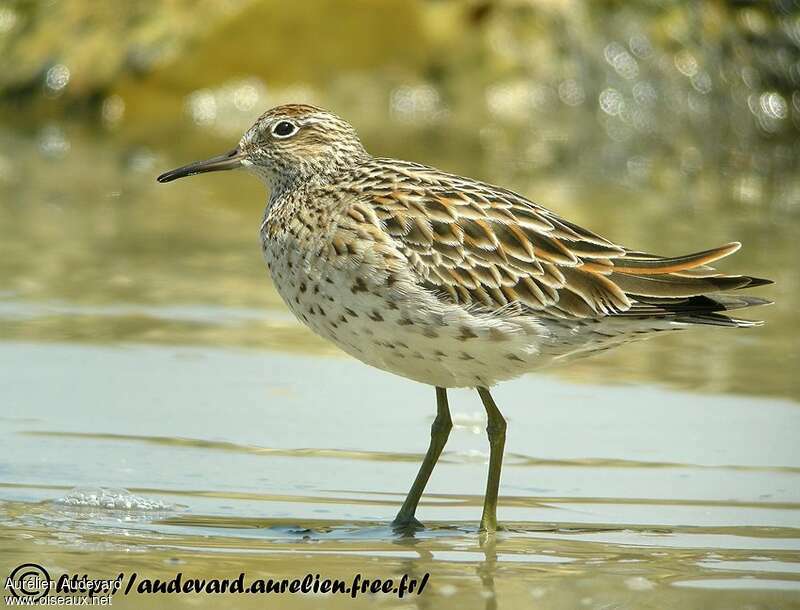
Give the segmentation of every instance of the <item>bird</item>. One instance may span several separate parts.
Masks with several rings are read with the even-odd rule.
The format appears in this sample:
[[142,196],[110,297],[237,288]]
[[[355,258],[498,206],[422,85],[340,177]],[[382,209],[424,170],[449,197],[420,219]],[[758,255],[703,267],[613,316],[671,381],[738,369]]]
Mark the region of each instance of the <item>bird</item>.
[[163,173],[157,179],[160,184],[204,172],[244,169],[260,178],[269,191],[259,233],[264,258],[276,290],[296,317],[313,331],[367,365],[434,387],[437,405],[428,448],[417,475],[392,524],[399,529],[424,527],[416,517],[418,503],[452,429],[447,389],[475,387],[488,416],[489,466],[479,532],[491,534],[497,530],[497,503],[507,424],[490,391],[495,385],[530,372],[663,332],[701,325],[744,329],[762,324],[728,315],[733,310],[771,303],[766,299],[734,293],[773,282],[767,279],[722,273],[710,265],[740,249],[737,242],[681,256],[663,256],[621,246],[510,190],[415,162],[371,156],[351,124],[331,112],[304,103],[274,106],[259,117],[230,152]]

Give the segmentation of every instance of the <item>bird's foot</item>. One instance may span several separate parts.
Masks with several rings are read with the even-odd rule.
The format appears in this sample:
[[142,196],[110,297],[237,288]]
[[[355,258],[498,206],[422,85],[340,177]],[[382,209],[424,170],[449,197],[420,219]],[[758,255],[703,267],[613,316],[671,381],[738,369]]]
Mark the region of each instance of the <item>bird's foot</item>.
[[394,531],[398,533],[411,534],[420,530],[425,529],[425,526],[413,516],[409,517],[404,517],[398,516],[391,524]]
[[479,527],[478,531],[480,535],[492,535],[498,532],[505,531],[507,528],[501,525],[498,525],[496,520],[482,520]]

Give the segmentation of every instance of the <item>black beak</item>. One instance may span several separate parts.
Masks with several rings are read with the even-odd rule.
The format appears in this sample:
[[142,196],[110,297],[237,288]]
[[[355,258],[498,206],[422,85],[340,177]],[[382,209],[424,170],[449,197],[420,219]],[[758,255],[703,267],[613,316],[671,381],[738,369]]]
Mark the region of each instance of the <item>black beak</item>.
[[230,170],[242,167],[242,162],[246,157],[237,147],[227,153],[210,158],[206,160],[195,162],[161,174],[156,180],[160,183],[164,183],[172,181],[176,179],[207,172]]

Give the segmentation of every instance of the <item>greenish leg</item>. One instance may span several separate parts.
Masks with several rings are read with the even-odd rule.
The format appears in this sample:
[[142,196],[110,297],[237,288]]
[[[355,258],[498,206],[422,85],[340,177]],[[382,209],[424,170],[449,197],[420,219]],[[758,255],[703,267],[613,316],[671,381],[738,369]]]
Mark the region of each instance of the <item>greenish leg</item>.
[[477,389],[488,416],[487,432],[490,444],[489,470],[483,512],[480,527],[481,532],[494,532],[497,528],[497,502],[507,424],[487,388],[479,387]]
[[449,410],[446,388],[436,387],[437,407],[437,415],[431,427],[431,437],[430,444],[416,478],[402,506],[393,522],[394,526],[405,527],[409,526],[422,527],[421,523],[415,519],[415,512],[421,496],[446,443],[452,428],[452,422]]

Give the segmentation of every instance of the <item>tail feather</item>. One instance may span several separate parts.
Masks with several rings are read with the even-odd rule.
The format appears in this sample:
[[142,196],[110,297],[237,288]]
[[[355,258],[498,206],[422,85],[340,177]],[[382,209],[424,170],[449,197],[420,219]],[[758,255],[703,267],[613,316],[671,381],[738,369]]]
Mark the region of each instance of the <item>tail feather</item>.
[[638,304],[643,305],[662,306],[676,309],[680,308],[681,312],[702,311],[730,311],[755,306],[772,304],[770,300],[759,297],[722,294],[716,294],[712,296],[705,295],[683,299],[654,299],[643,297],[638,300]]
[[731,317],[716,313],[710,313],[706,314],[699,314],[686,317],[680,316],[675,319],[676,322],[688,324],[717,326],[735,328],[749,328],[761,326],[765,323],[760,320],[751,320]]
[[676,257],[658,257],[629,251],[623,256],[614,260],[615,271],[622,273],[634,273],[642,275],[671,273],[694,269],[728,256],[742,247],[740,242],[732,242],[715,248],[704,251]]
[[723,276],[700,278],[690,278],[668,274],[657,276],[647,276],[635,274],[619,273],[615,271],[608,278],[622,289],[625,293],[634,297],[638,296],[651,297],[672,297],[677,298],[694,296],[726,290],[737,290],[748,286],[754,278],[743,276]]
[[623,256],[613,259],[613,272],[606,277],[619,287],[632,300],[632,306],[620,315],[627,316],[665,318],[678,323],[699,324],[732,327],[746,327],[759,326],[761,322],[729,317],[722,312],[769,304],[769,300],[757,297],[722,294],[723,291],[738,290],[772,284],[771,280],[749,276],[724,274],[707,264],[725,257],[738,250],[742,246],[737,241],[713,249],[677,257],[663,257],[642,252],[628,251]]

